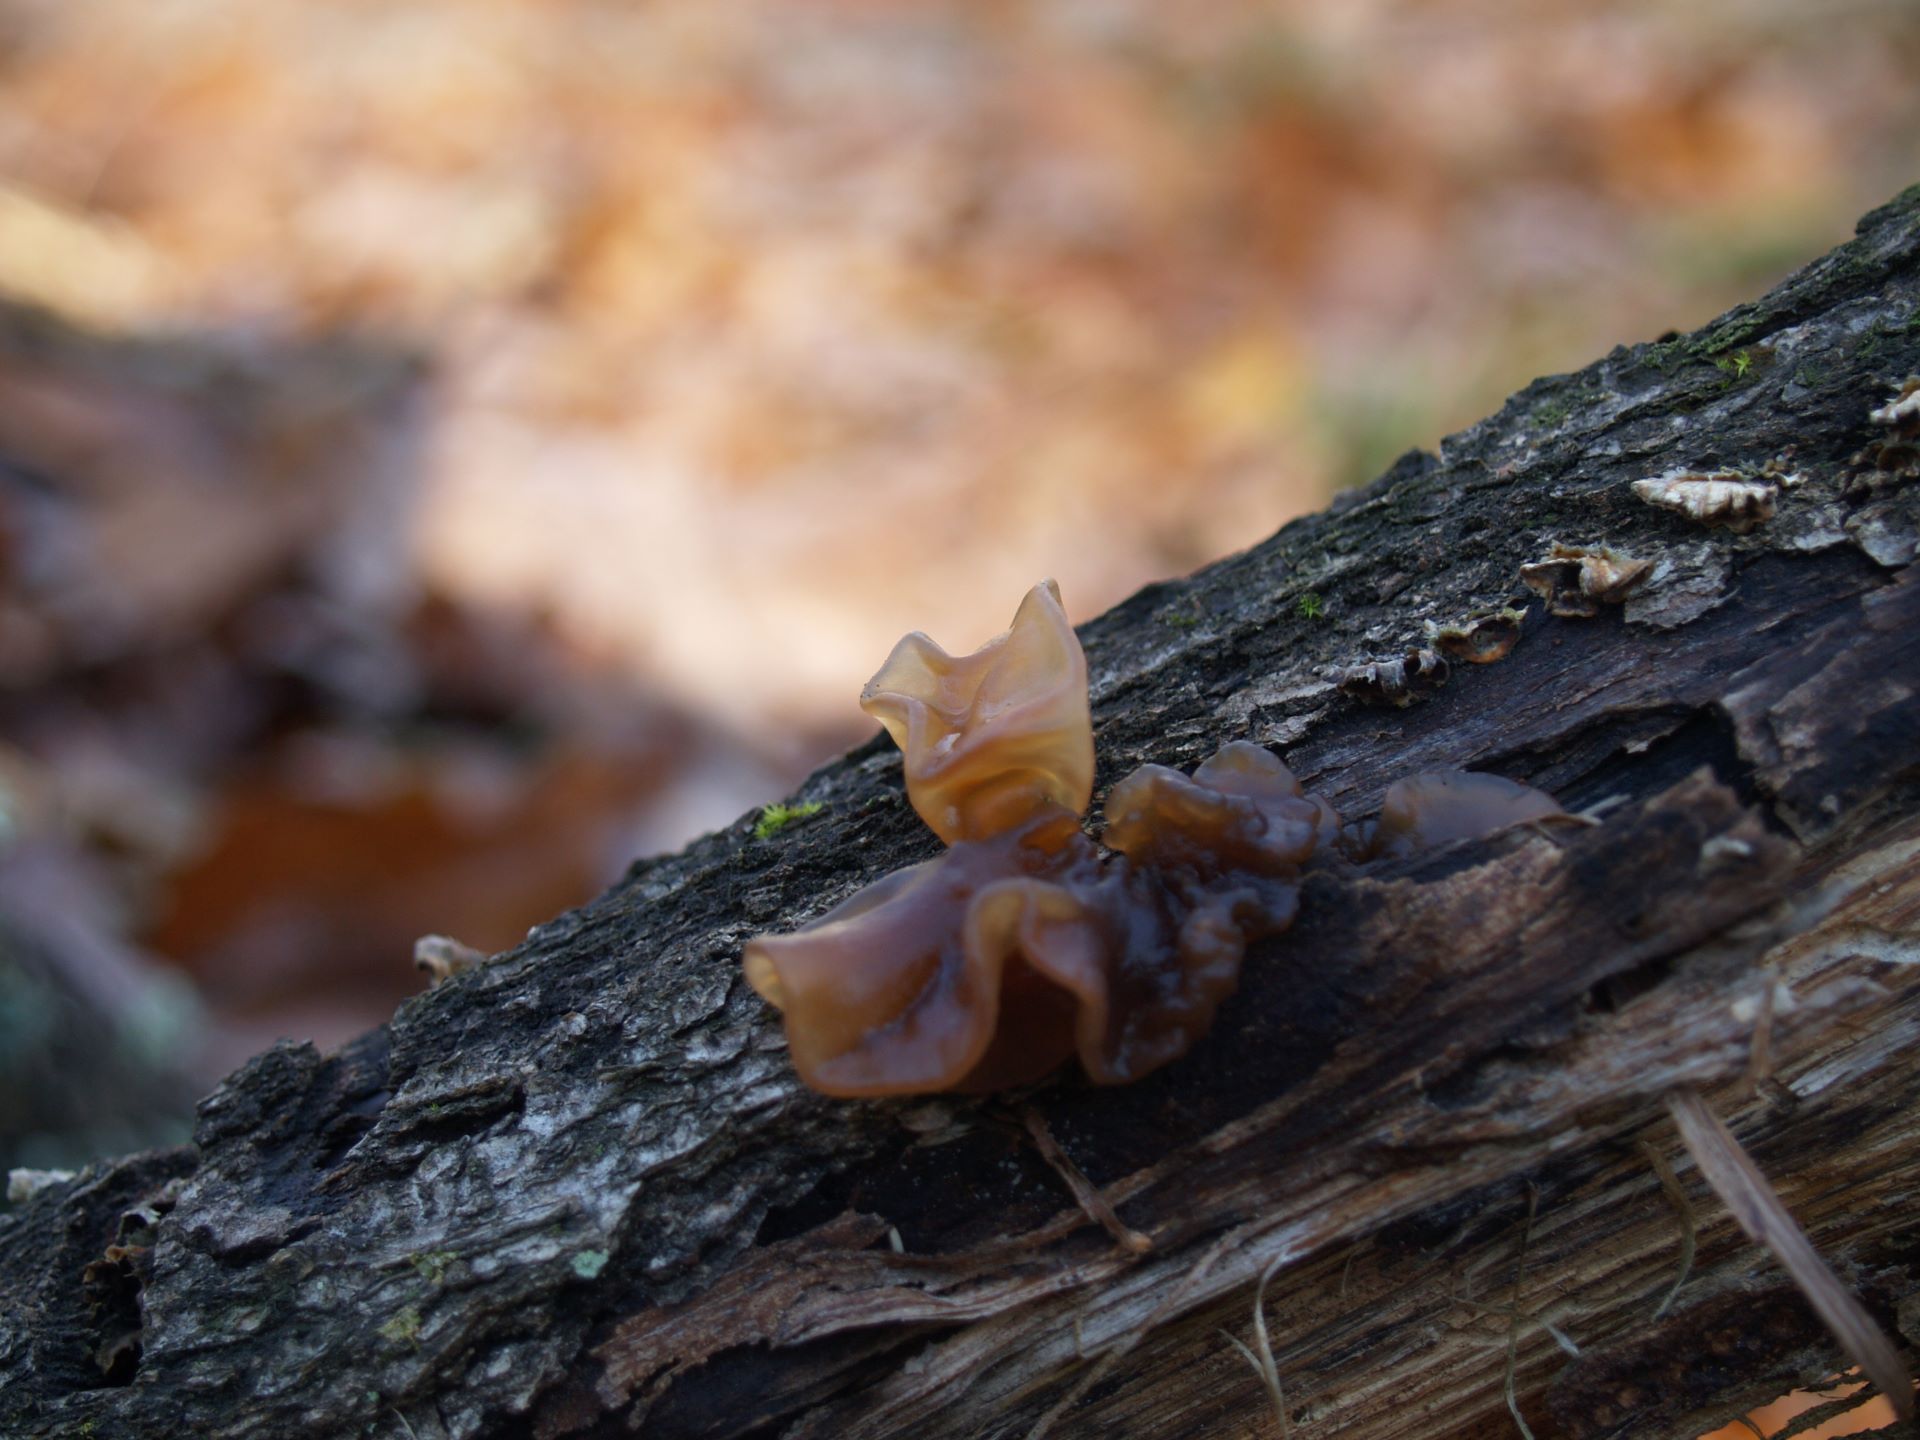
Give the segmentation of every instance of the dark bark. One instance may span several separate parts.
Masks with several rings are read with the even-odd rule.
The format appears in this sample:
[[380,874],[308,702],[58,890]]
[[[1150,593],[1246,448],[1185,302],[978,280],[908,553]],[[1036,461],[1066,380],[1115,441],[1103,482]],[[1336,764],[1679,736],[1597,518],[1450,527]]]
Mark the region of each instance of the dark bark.
[[[1365,815],[1395,775],[1458,764],[1531,780],[1576,809],[1612,800],[1599,826],[1520,833],[1366,875],[1314,874],[1294,931],[1258,949],[1208,1041],[1143,1084],[1107,1091],[1063,1079],[1024,1096],[854,1105],[808,1094],[789,1073],[776,1019],[740,981],[739,946],[755,931],[789,927],[936,845],[905,805],[896,753],[879,739],[815,774],[800,793],[825,811],[762,842],[747,820],[658,861],[330,1057],[287,1045],[250,1062],[202,1105],[194,1147],[99,1165],[0,1219],[0,1426],[8,1435],[235,1436],[1013,1436],[1211,1436],[1268,1432],[1269,1400],[1219,1329],[1248,1338],[1252,1280],[1273,1263],[1269,1327],[1294,1422],[1324,1436],[1512,1434],[1503,1387],[1511,1299],[1518,1293],[1514,1398],[1539,1436],[1684,1435],[1787,1382],[1843,1366],[1803,1303],[1676,1159],[1701,1230],[1693,1276],[1656,1319],[1678,1267],[1678,1222],[1638,1141],[1679,1157],[1660,1099],[1677,1084],[1706,1088],[1881,1323],[1915,1343],[1920,1246],[1910,1201],[1920,1181],[1920,575],[1912,566],[1920,490],[1890,427],[1867,418],[1920,363],[1920,189],[1864,219],[1858,239],[1694,335],[1618,351],[1578,374],[1536,381],[1493,417],[1238,557],[1140,594],[1082,628],[1092,671],[1101,788],[1145,760],[1188,766],[1232,737],[1269,743],[1348,815]],[[1532,599],[1517,645],[1493,665],[1459,665],[1406,708],[1370,707],[1336,683],[1345,669],[1423,645],[1425,626]],[[1742,535],[1649,506],[1628,487],[1670,468],[1785,471],[1773,517]],[[1633,596],[1587,617],[1550,615],[1518,579],[1557,542],[1621,550],[1655,567]],[[1086,1217],[1024,1132],[1027,1105],[1153,1250],[1137,1256]],[[1515,1284],[1529,1185],[1538,1211]],[[1759,1099],[1728,1087],[1760,1063]]]

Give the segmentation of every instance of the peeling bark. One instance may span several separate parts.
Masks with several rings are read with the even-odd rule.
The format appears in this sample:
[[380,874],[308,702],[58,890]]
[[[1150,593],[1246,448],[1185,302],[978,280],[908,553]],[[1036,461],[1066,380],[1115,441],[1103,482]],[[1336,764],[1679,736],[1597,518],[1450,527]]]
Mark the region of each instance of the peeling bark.
[[[757,930],[791,927],[936,846],[906,805],[896,752],[878,739],[815,774],[800,793],[823,813],[761,841],[746,821],[633,871],[603,898],[401,1008],[390,1025],[328,1056],[287,1045],[256,1058],[203,1103],[193,1147],[99,1164],[0,1218],[0,1430],[18,1436],[773,1437],[1222,1436],[1273,1426],[1266,1387],[1219,1331],[1250,1338],[1252,1282],[1274,1264],[1266,1323],[1295,1429],[1344,1437],[1511,1434],[1503,1377],[1511,1342],[1515,1404],[1538,1436],[1684,1436],[1839,1361],[1808,1308],[1678,1161],[1699,1228],[1697,1260],[1670,1308],[1681,1226],[1637,1142],[1679,1155],[1661,1098],[1681,1084],[1708,1092],[1867,1310],[1911,1349],[1920,1301],[1920,576],[1912,567],[1920,487],[1873,460],[1892,423],[1869,418],[1920,365],[1920,190],[1865,218],[1858,239],[1694,335],[1636,347],[1526,388],[1493,417],[1237,557],[1138,595],[1085,626],[1103,792],[1139,762],[1189,765],[1233,737],[1275,745],[1305,783],[1362,816],[1396,775],[1446,765],[1487,769],[1546,788],[1599,825],[1526,830],[1364,874],[1311,873],[1295,929],[1257,950],[1210,1038],[1166,1072],[1113,1091],[1061,1079],[1020,1096],[889,1103],[831,1102],[796,1085],[776,1020],[739,979],[739,946]],[[1528,608],[1511,649],[1379,708],[1339,687],[1350,671],[1505,604]],[[1678,469],[1768,477],[1774,514],[1743,529],[1708,525],[1635,496],[1631,483]],[[1559,544],[1647,561],[1643,580],[1578,615],[1549,614],[1520,578]],[[1149,1251],[1118,1246],[1038,1152],[1021,1119],[1027,1105]],[[1522,1282],[1513,1275],[1530,1185],[1538,1197]]]

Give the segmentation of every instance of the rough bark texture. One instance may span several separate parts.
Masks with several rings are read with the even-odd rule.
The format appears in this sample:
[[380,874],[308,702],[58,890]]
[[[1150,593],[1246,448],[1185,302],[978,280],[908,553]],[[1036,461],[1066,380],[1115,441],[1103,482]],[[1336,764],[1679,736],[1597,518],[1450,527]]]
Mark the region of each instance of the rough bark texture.
[[[1865,218],[1858,239],[1696,335],[1618,351],[1580,373],[1536,382],[1483,424],[1191,580],[1151,588],[1087,625],[1102,791],[1141,761],[1190,765],[1230,737],[1269,743],[1348,815],[1366,814],[1395,775],[1450,764],[1538,783],[1603,823],[1518,833],[1387,869],[1311,876],[1296,929],[1256,952],[1212,1036],[1183,1061],[1133,1087],[1104,1091],[1070,1080],[991,1100],[851,1104],[810,1095],[790,1075],[776,1018],[739,979],[742,940],[799,922],[936,845],[906,807],[895,751],[879,739],[817,773],[800,793],[826,810],[763,841],[743,822],[658,861],[330,1057],[285,1045],[250,1062],[203,1104],[194,1147],[98,1165],[0,1219],[0,1430],[9,1435],[834,1437],[1213,1436],[1279,1433],[1265,1389],[1220,1331],[1251,1342],[1252,1281],[1272,1265],[1267,1324],[1296,1434],[1436,1437],[1514,1434],[1503,1378],[1537,1436],[1683,1435],[1843,1361],[1768,1259],[1744,1243],[1680,1152],[1660,1098],[1678,1083],[1706,1088],[1845,1278],[1910,1350],[1920,1333],[1920,572],[1912,566],[1920,492],[1891,428],[1868,418],[1920,364],[1920,190]],[[1404,708],[1368,706],[1339,674],[1423,643],[1424,628],[1522,598],[1533,603],[1506,659],[1453,671]],[[1674,468],[1760,470],[1785,471],[1773,517],[1738,535],[1643,503],[1629,482]],[[1627,603],[1558,617],[1518,581],[1556,543],[1611,547],[1654,564]],[[1153,1250],[1135,1255],[1087,1218],[1024,1133],[1027,1105]],[[1671,1160],[1700,1227],[1697,1260],[1670,1308],[1655,1314],[1679,1271],[1681,1224],[1640,1141]]]

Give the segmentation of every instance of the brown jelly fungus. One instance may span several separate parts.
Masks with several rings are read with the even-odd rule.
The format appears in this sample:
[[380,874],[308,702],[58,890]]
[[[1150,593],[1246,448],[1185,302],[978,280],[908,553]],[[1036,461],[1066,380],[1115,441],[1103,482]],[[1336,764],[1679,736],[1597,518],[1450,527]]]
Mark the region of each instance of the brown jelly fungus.
[[[1340,818],[1261,746],[1231,742],[1191,774],[1147,764],[1115,784],[1106,801],[1105,849],[1081,829],[1092,787],[1093,751],[1084,656],[1050,581],[1029,592],[1008,633],[957,659],[918,633],[901,641],[861,698],[901,745],[909,800],[949,847],[939,858],[889,874],[792,934],[759,936],[744,948],[745,976],[756,991],[783,1011],[791,1057],[801,1078],[816,1091],[850,1097],[996,1089],[1037,1080],[1072,1057],[1096,1083],[1130,1082],[1180,1057],[1208,1030],[1217,1007],[1234,991],[1248,943],[1288,928],[1297,910],[1300,868],[1341,839]],[[1547,797],[1490,777],[1452,774],[1400,782],[1373,834],[1380,854],[1505,827]]]
[[1384,794],[1381,813],[1359,850],[1361,858],[1404,857],[1450,843],[1483,838],[1520,825],[1564,814],[1560,806],[1542,792],[1495,775],[1460,771],[1422,773],[1395,781]]

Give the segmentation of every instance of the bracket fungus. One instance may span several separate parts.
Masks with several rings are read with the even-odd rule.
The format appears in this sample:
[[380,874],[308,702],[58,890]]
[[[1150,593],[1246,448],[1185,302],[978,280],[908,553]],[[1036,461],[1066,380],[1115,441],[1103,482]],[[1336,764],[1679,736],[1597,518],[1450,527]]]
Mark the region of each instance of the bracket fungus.
[[1698,473],[1676,468],[1659,476],[1632,481],[1631,491],[1644,502],[1682,514],[1702,524],[1727,528],[1738,534],[1750,531],[1774,515],[1778,490],[1774,482],[1727,470]]
[[1647,579],[1652,563],[1602,547],[1571,546],[1557,542],[1546,559],[1521,566],[1520,580],[1544,599],[1549,613],[1564,618],[1591,618],[1599,614],[1601,605],[1620,604]]
[[1910,376],[1902,383],[1893,399],[1884,405],[1870,411],[1869,418],[1873,422],[1890,427],[1905,438],[1913,438],[1920,433],[1920,376]]
[[1920,480],[1920,376],[1911,376],[1901,385],[1893,399],[1869,412],[1869,419],[1890,432],[1857,451],[1848,461],[1849,493],[1879,493]]
[[1405,708],[1417,700],[1423,699],[1445,684],[1450,674],[1449,663],[1431,648],[1409,648],[1400,656],[1367,660],[1337,672],[1337,684],[1342,693],[1364,704]]
[[843,1098],[994,1089],[1036,1081],[1072,1057],[1096,1083],[1128,1083],[1180,1057],[1208,1031],[1218,1006],[1235,990],[1248,945],[1293,923],[1301,869],[1322,852],[1364,858],[1496,830],[1557,808],[1543,794],[1487,776],[1416,776],[1358,849],[1346,841],[1339,816],[1262,746],[1232,741],[1190,774],[1149,763],[1118,782],[1107,797],[1103,848],[1080,825],[1092,791],[1093,751],[1085,660],[1051,581],[1028,593],[1008,633],[957,659],[917,632],[901,641],[861,698],[901,745],[909,801],[949,847],[940,857],[888,874],[796,932],[751,939],[742,960],[751,987],[782,1011],[791,1057],[805,1084]]
[[1429,621],[1426,626],[1427,639],[1432,650],[1449,659],[1479,665],[1494,663],[1505,658],[1521,637],[1526,612],[1524,607],[1507,606],[1496,610],[1479,612],[1454,623],[1442,626]]

